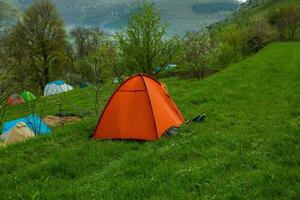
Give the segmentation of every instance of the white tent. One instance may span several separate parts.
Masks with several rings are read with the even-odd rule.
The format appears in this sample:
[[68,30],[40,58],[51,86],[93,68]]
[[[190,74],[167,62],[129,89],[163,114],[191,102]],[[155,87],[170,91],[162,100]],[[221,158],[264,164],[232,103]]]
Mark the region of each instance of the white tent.
[[65,83],[64,81],[58,80],[59,81],[54,81],[47,84],[44,90],[44,96],[48,96],[52,95],[59,94],[72,90],[73,90],[73,87]]

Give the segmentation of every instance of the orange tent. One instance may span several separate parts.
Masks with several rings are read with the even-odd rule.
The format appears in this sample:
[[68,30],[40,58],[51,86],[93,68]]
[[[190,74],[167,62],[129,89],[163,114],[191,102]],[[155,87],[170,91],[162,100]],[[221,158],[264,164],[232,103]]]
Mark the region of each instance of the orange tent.
[[114,93],[108,102],[99,120],[95,131],[91,137],[95,139],[128,139],[151,140],[153,141],[159,139],[170,127],[178,127],[185,122],[184,118],[162,84],[150,76],[143,74],[139,74],[129,78],[122,83]]
[[20,104],[24,103],[24,102],[23,98],[19,95],[18,94],[14,94],[10,96],[9,96],[7,100],[7,104],[10,105]]

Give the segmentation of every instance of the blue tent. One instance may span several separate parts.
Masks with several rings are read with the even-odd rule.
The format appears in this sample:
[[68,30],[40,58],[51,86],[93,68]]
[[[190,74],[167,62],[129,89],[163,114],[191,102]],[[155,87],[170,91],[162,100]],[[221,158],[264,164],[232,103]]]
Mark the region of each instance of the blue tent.
[[170,70],[177,67],[177,65],[175,64],[169,64],[166,66],[166,70]]
[[66,83],[62,80],[58,80],[48,83],[49,84],[62,85]]
[[42,135],[51,133],[51,129],[36,115],[34,114],[32,114],[26,117],[15,120],[8,122],[4,123],[2,133],[3,134],[7,132],[11,129],[16,126],[16,124],[20,122],[24,122],[35,134],[40,134]]
[[160,72],[161,71],[161,67],[159,66],[158,66],[154,69],[156,70],[152,73],[155,74],[156,74]]

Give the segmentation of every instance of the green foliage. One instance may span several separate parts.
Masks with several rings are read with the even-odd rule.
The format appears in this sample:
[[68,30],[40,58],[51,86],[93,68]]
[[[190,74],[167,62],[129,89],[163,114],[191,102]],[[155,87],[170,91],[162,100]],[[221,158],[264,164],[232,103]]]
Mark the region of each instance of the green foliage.
[[289,5],[281,8],[270,13],[269,20],[271,24],[275,25],[279,33],[282,40],[286,40],[291,41],[295,40],[296,34],[296,32],[300,25],[300,9],[296,8],[295,6]]
[[236,51],[233,46],[225,42],[223,43],[221,43],[218,50],[218,56],[215,63],[216,67],[220,68],[221,69],[226,67],[230,64],[236,62],[241,59],[241,53]]
[[82,63],[81,64],[81,69],[84,69],[84,72],[81,71],[81,75],[83,76],[85,75],[87,81],[93,84],[93,85],[95,89],[95,112],[97,115],[100,111],[100,95],[101,90],[106,82],[111,78],[111,75],[113,68],[117,63],[116,50],[110,45],[105,44],[107,45],[102,45],[98,50],[94,52],[89,54],[88,56],[84,58]]
[[[179,133],[171,139],[163,138],[156,142],[114,141],[95,141],[87,139],[93,131],[98,117],[88,117],[78,123],[55,128],[52,135],[28,140],[27,142],[0,149],[0,199],[8,199],[125,199],[282,199],[297,199],[299,190],[299,164],[300,98],[299,43],[290,43],[286,44],[273,44],[262,50],[258,54],[230,67],[219,73],[200,82],[192,79],[185,80],[172,78],[162,80],[168,87],[169,91],[186,118],[190,119],[200,113],[207,113],[207,120],[200,124],[191,124],[182,126]],[[67,92],[67,100],[75,102],[85,109],[93,109],[93,98],[86,98],[85,92],[90,89]],[[9,108],[6,121],[20,116],[19,110],[22,106]],[[102,97],[102,108],[113,89],[109,88]],[[47,104],[47,114],[55,114],[56,108],[51,104]],[[73,109],[67,102],[68,109]]]
[[166,58],[172,57],[173,51],[164,51],[171,48],[171,45],[174,39],[166,40],[164,37],[166,33],[165,26],[161,22],[160,12],[154,7],[154,4],[150,4],[146,2],[141,3],[139,8],[132,16],[124,33],[118,33],[117,36],[121,53],[122,63],[127,65],[126,67],[130,68],[132,72],[136,73],[141,72],[145,73],[152,74],[157,66],[165,67],[166,62]]
[[14,69],[18,71],[14,74],[21,75],[20,80],[26,74],[33,83],[38,83],[42,91],[45,85],[51,80],[56,78],[59,72],[63,72],[63,69],[66,63],[66,35],[64,29],[64,25],[55,7],[50,0],[43,0],[41,1],[36,1],[26,10],[22,20],[19,21],[11,35],[10,42],[12,51],[10,56],[14,59]]
[[204,78],[208,69],[212,68],[217,56],[218,46],[218,44],[216,44],[212,41],[210,37],[210,33],[206,31],[198,31],[200,32],[192,33],[187,33],[187,34],[184,39],[183,46],[183,65],[194,72],[196,78],[200,79]]
[[79,73],[84,77],[84,80],[90,82],[94,84],[103,84],[110,76],[112,69],[116,62],[116,52],[114,48],[110,45],[109,44],[105,44],[100,47],[94,52],[91,53],[82,60],[80,69],[81,68]]
[[17,88],[18,87],[14,84],[14,80],[12,75],[13,74],[8,71],[4,71],[4,70],[0,68],[0,107],[0,128],[1,126],[3,121],[6,113],[7,105],[7,99]]
[[90,53],[97,50],[101,45],[104,41],[104,32],[103,32],[98,28],[91,28],[79,27],[75,27],[71,32],[71,39],[73,39],[75,48],[75,53],[77,58],[80,59],[84,58],[86,56]]
[[241,26],[237,24],[230,26],[223,27],[225,28],[222,31],[218,32],[216,36],[214,38],[222,43],[221,47],[220,48],[220,64],[224,63],[223,64],[223,67],[226,67],[228,64],[236,62],[241,60],[246,54],[246,45],[248,29],[247,27]]
[[[222,43],[220,58],[220,66],[223,62],[223,67],[226,67],[229,63],[234,63],[258,51],[270,42],[286,40],[281,36],[278,39],[278,31],[279,35],[288,35],[287,28],[278,28],[277,24],[279,18],[286,24],[290,21],[291,22],[297,18],[296,11],[300,9],[300,5],[298,0],[261,0],[255,1],[253,0],[243,4],[239,10],[233,14],[233,16],[224,21],[211,26],[210,29],[214,39]],[[299,39],[299,29],[295,30],[294,40]],[[278,15],[279,11],[285,9],[290,11],[285,11],[285,17]],[[291,28],[296,26],[294,26],[290,22]]]
[[257,52],[268,44],[274,41],[275,41],[276,32],[274,30],[268,22],[264,19],[260,19],[255,21],[249,26],[249,29],[247,35],[247,39],[246,46],[247,44],[246,50],[248,54],[255,52]]
[[262,17],[263,18],[259,18],[243,21],[245,20],[240,20],[230,25],[224,26],[224,28],[219,31],[212,32],[215,40],[220,41],[221,45],[219,54],[220,63],[221,67],[225,67],[232,63],[239,61],[249,55],[257,52],[263,48],[268,44],[272,42],[276,41],[276,37],[277,33],[275,29],[270,25],[266,19]]

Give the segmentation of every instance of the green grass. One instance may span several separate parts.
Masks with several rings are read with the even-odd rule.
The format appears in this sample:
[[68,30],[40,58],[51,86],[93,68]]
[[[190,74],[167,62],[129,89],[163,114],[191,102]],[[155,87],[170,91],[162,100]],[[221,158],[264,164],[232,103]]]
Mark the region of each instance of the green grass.
[[[156,142],[110,141],[93,141],[88,138],[94,128],[97,117],[90,116],[78,123],[55,129],[51,136],[38,137],[23,143],[0,149],[0,199],[139,199],[143,198],[158,199],[298,199],[300,195],[300,150],[299,134],[300,130],[300,43],[271,44],[257,54],[203,81],[169,78],[163,80],[183,113],[187,119],[204,112],[208,115],[204,123],[186,125],[181,128],[179,134],[170,139],[163,138]],[[80,89],[68,94],[68,99],[77,104],[83,109],[92,109],[93,98],[85,98]],[[17,108],[11,108],[8,118],[18,115]],[[107,90],[103,98],[106,99],[111,90]],[[57,112],[52,107],[49,112]]]

